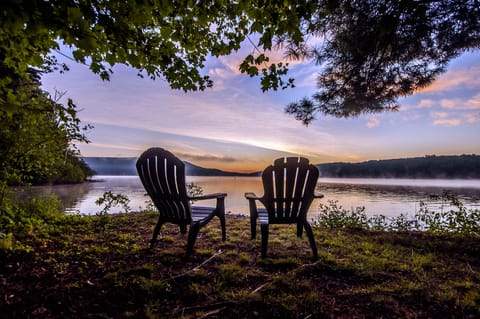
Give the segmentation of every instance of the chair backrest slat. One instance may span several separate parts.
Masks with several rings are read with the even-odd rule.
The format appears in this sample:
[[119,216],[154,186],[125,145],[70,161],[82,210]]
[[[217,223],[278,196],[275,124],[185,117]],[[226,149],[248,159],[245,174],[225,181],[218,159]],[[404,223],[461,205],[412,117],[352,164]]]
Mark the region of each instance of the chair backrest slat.
[[267,210],[269,215],[269,220],[275,223],[290,223],[295,222],[300,219],[304,219],[312,201],[319,174],[317,168],[309,163],[308,159],[300,157],[289,157],[276,159],[274,165],[266,168],[262,175],[264,190],[263,203]]
[[274,211],[275,211],[275,205],[274,200],[275,196],[274,194],[275,190],[274,177],[273,165],[269,165],[263,172],[262,176],[264,191],[264,195],[262,201],[262,202],[266,208],[269,212]]
[[136,165],[139,176],[148,194],[164,219],[176,224],[189,224],[191,221],[191,205],[186,191],[185,176],[185,164],[179,159],[171,153],[161,148],[150,148],[141,155],[137,161]]

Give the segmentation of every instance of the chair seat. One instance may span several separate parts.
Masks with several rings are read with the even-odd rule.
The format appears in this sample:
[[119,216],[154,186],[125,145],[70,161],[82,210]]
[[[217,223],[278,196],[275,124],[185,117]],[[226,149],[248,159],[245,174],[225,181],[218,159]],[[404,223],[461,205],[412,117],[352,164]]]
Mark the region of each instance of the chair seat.
[[260,224],[267,224],[269,223],[268,212],[265,208],[257,208],[258,217]]
[[[268,213],[267,209],[263,208],[257,208],[258,219],[261,225],[262,224],[269,224],[270,222]],[[287,224],[296,223],[298,219],[299,218],[293,217],[295,218],[283,218],[282,220],[278,221],[277,221],[274,223],[281,224]]]
[[209,219],[213,217],[215,211],[215,207],[194,206],[192,206],[192,207],[192,214],[191,214],[193,223],[194,222],[201,222]]

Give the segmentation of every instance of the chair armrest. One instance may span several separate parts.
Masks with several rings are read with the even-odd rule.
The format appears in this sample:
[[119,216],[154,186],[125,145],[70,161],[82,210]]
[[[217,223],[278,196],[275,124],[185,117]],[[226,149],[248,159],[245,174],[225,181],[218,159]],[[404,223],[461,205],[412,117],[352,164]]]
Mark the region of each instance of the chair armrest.
[[188,197],[192,200],[201,200],[216,199],[216,206],[214,212],[214,214],[222,219],[225,215],[225,198],[227,195],[227,193],[216,193],[212,194],[203,195]]
[[245,192],[245,198],[249,200],[260,200],[261,198],[256,195],[257,194],[251,192],[247,192],[246,194]]
[[212,193],[214,194],[201,195],[188,197],[192,200],[201,200],[216,199],[223,198],[227,196],[227,193]]
[[321,193],[316,194],[314,193],[313,197],[316,198],[323,198],[324,196],[324,194],[319,194]]
[[249,208],[251,220],[256,220],[258,217],[257,209],[256,200],[261,200],[261,197],[258,197],[255,193],[249,192],[247,193],[245,193],[245,197],[249,202]]

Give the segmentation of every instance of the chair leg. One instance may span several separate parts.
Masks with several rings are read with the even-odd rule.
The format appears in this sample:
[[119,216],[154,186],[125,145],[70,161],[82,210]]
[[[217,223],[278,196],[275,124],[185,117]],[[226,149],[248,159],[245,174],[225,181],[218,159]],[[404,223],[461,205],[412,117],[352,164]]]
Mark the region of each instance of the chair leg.
[[222,212],[219,216],[221,225],[222,235],[222,241],[225,241],[226,239],[226,225],[225,214]]
[[181,234],[185,234],[187,232],[187,228],[185,224],[181,224],[179,225]]
[[261,251],[262,258],[265,258],[267,255],[268,238],[269,234],[269,224],[261,224],[261,234],[262,238],[261,242],[262,246],[262,253]]
[[250,216],[251,230],[251,238],[252,240],[256,238],[256,217],[252,216]]
[[195,223],[191,225],[190,228],[188,235],[188,240],[187,244],[186,257],[189,257],[193,251],[193,249],[198,233],[200,228],[200,224],[199,223]]
[[161,217],[160,216],[154,229],[154,230],[152,238],[150,242],[150,248],[154,248],[153,247],[156,241],[158,235],[161,228],[164,223]]
[[297,223],[297,237],[302,237],[303,233],[303,224],[301,223]]
[[314,237],[312,229],[309,223],[305,221],[304,225],[310,244],[311,248],[313,253],[314,259],[318,259],[318,253]]

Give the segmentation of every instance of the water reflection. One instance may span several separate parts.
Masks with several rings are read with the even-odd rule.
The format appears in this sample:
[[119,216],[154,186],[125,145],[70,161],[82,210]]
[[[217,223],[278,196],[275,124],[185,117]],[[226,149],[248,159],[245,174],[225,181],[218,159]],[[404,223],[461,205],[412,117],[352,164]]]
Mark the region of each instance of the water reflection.
[[39,186],[33,186],[26,189],[18,188],[15,189],[16,198],[23,199],[30,199],[34,197],[46,197],[54,193],[62,202],[64,209],[67,210],[76,207],[80,199],[89,197],[93,188],[93,182],[87,182],[87,183],[67,185]]
[[[380,214],[388,216],[394,216],[407,213],[411,215],[418,211],[420,201],[431,201],[428,197],[432,194],[439,195],[446,189],[457,195],[469,208],[480,208],[480,180],[447,180],[351,179],[330,179],[320,178],[317,190],[326,196],[313,202],[310,214],[312,217],[318,213],[318,207],[321,202],[327,204],[329,200],[337,200],[340,205],[348,209],[365,205],[367,214],[371,215]],[[133,211],[146,207],[148,199],[138,177],[134,176],[96,176],[97,182],[91,182],[78,185],[72,185],[33,187],[28,196],[34,194],[43,196],[49,194],[54,193],[63,201],[65,209],[69,211],[74,211],[84,214],[94,214],[102,209],[94,203],[106,191],[125,194],[131,200],[130,205]],[[204,194],[220,192],[228,193],[226,200],[226,210],[236,214],[248,214],[248,203],[244,197],[244,192],[255,192],[258,196],[263,194],[261,179],[257,177],[190,177],[186,181],[199,184],[204,189]],[[214,200],[200,202],[206,205],[215,205]],[[112,208],[112,213],[118,212],[119,208]],[[432,204],[439,204],[438,200]]]

